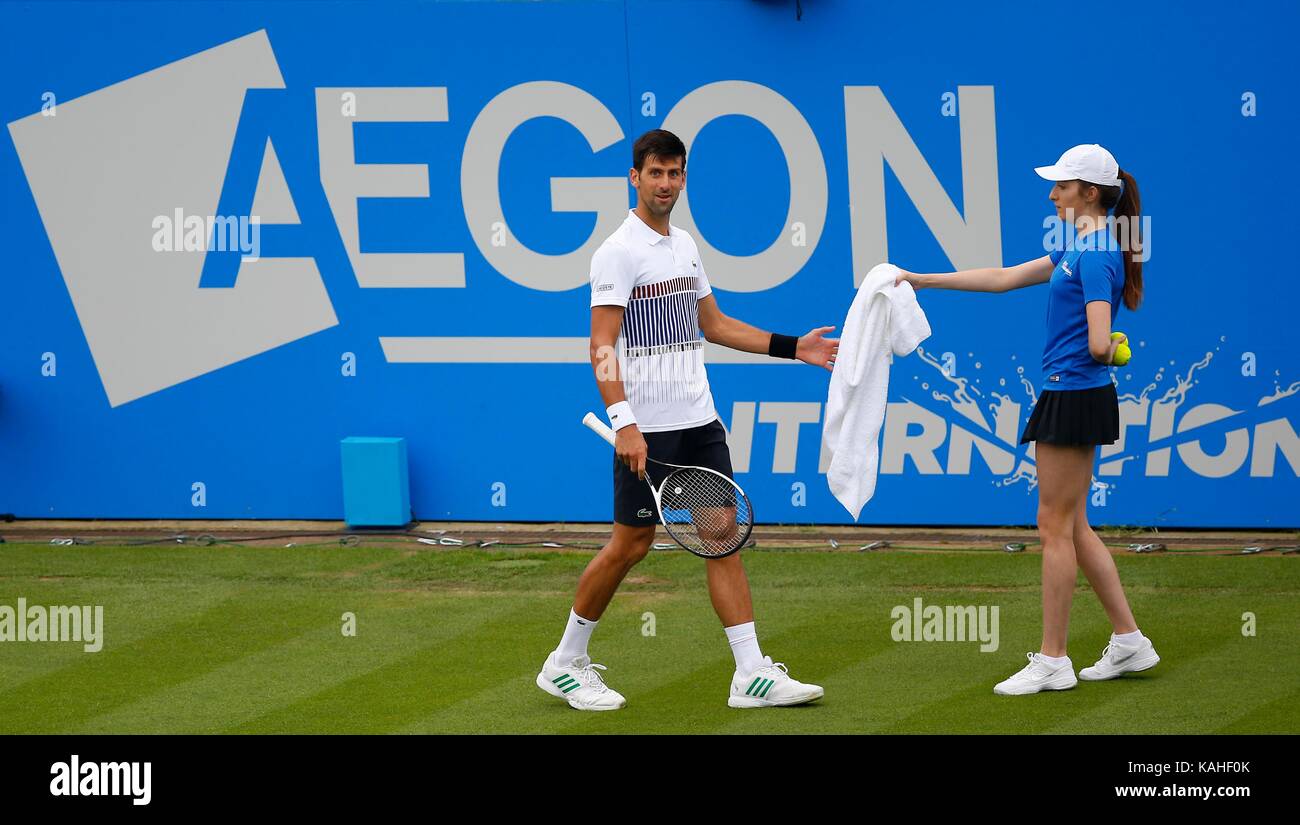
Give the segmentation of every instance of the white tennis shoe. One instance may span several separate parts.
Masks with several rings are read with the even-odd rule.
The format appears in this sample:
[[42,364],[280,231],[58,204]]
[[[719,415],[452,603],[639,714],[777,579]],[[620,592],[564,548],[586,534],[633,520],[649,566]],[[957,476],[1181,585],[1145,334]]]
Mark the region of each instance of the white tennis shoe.
[[1029,663],[1018,672],[994,687],[994,693],[1000,695],[1022,695],[1031,694],[1046,690],[1066,690],[1075,687],[1078,681],[1068,658],[1064,664],[1055,667],[1044,660],[1040,653],[1026,653]]
[[1125,646],[1113,641],[1106,646],[1100,659],[1092,666],[1081,670],[1078,678],[1091,681],[1097,681],[1113,679],[1125,673],[1143,671],[1155,666],[1160,660],[1150,640],[1144,637],[1136,647]]
[[623,708],[627,702],[622,695],[607,686],[597,671],[606,669],[603,665],[592,663],[588,656],[577,657],[566,664],[557,663],[554,652],[546,658],[535,684],[549,694],[564,699],[575,709],[589,711],[603,711]]
[[820,686],[801,683],[790,677],[784,663],[773,663],[770,657],[764,657],[763,664],[748,674],[734,673],[727,705],[734,708],[754,708],[798,705],[814,701],[823,697],[825,691]]

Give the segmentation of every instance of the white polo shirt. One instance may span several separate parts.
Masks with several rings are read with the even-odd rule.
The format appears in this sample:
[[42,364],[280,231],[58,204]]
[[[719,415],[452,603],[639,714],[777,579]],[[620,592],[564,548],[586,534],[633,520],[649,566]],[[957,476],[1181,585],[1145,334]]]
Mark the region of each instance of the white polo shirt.
[[614,305],[626,307],[617,345],[620,371],[626,395],[641,432],[653,432],[683,429],[707,424],[717,417],[703,363],[703,342],[698,324],[697,302],[712,292],[695,242],[688,232],[672,225],[666,237],[644,223],[632,209],[627,219],[593,254],[590,276],[591,306]]

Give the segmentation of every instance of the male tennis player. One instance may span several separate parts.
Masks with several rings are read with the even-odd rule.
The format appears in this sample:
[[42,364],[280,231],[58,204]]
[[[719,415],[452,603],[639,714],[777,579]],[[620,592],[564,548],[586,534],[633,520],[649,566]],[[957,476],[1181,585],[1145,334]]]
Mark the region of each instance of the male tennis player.
[[[677,135],[654,129],[635,141],[629,179],[637,194],[637,207],[592,256],[590,358],[617,442],[614,466],[614,521],[611,539],[585,568],[559,647],[548,656],[537,678],[538,686],[580,710],[613,710],[625,706],[624,697],[606,685],[587,653],[588,641],[623,578],[650,550],[658,521],[655,500],[643,479],[647,455],[665,463],[709,468],[733,476],[725,432],[717,416],[703,364],[702,330],[705,340],[734,349],[799,360],[831,370],[838,340],[824,337],[833,327],[818,328],[799,338],[765,332],[722,313],[712,292],[694,238],[669,222],[669,216],[686,182],[686,148]],[[783,665],[762,654],[756,634],[749,586],[739,552],[705,561],[711,602],[724,627],[736,664],[727,704],[739,708],[799,705],[823,697],[823,688],[791,679]]]

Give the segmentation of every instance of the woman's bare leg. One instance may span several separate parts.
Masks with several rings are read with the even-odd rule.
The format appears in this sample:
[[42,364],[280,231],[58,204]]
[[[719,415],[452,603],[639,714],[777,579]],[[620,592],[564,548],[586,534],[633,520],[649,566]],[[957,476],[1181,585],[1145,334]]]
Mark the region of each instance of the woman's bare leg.
[[1136,630],[1137,626],[1125,595],[1112,555],[1088,523],[1086,507],[1087,499],[1086,495],[1080,502],[1074,525],[1074,542],[1076,559],[1105,610],[1116,634],[1124,634]]
[[1035,447],[1038,471],[1039,502],[1038,527],[1043,549],[1042,577],[1043,597],[1043,630],[1041,652],[1045,656],[1058,657],[1066,656],[1069,616],[1077,570],[1074,534],[1081,500],[1085,501],[1090,484],[1094,450],[1091,446],[1066,446],[1037,442]]

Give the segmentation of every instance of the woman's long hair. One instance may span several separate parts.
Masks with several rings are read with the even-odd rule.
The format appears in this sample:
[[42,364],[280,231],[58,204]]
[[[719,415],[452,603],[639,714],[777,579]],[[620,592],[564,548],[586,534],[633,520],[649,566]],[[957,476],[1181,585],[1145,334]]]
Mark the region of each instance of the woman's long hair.
[[1125,277],[1123,300],[1128,310],[1137,310],[1143,297],[1142,262],[1137,256],[1142,254],[1145,241],[1141,234],[1140,195],[1136,181],[1130,173],[1120,169],[1118,174],[1123,186],[1098,186],[1101,206],[1108,210],[1114,209],[1115,226],[1121,236],[1114,239],[1120,244],[1124,261]]

